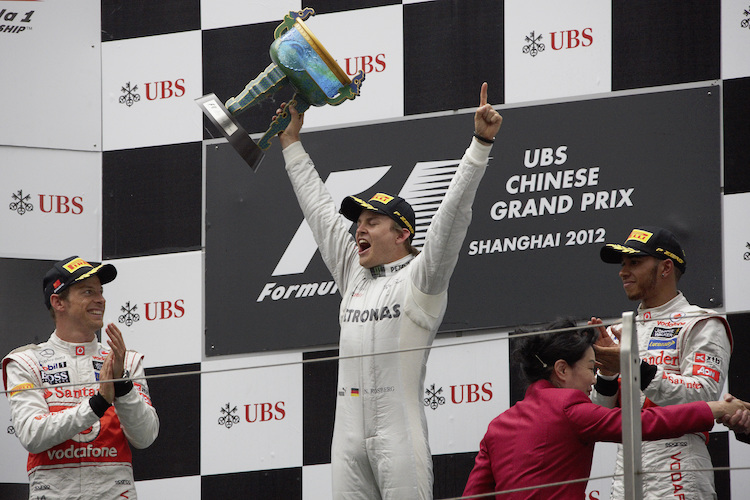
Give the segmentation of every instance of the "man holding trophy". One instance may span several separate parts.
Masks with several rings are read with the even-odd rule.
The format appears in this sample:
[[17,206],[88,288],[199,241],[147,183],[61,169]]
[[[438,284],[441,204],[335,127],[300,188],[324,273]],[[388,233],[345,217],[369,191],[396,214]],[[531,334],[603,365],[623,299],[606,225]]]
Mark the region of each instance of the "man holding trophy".
[[[474,137],[464,155],[443,201],[433,218],[421,253],[410,246],[415,233],[415,215],[409,203],[397,196],[379,193],[366,200],[351,196],[344,199],[339,211],[299,139],[304,117],[291,105],[282,104],[276,115],[290,120],[279,137],[288,175],[305,217],[312,230],[322,256],[342,295],[338,387],[342,389],[337,398],[332,453],[333,499],[432,499],[433,473],[422,395],[429,350],[446,310],[448,285],[471,219],[471,208],[477,188],[487,166],[492,145],[503,119],[487,102],[487,82],[480,90],[480,105],[474,115]],[[356,222],[355,238],[350,233],[351,221]]]

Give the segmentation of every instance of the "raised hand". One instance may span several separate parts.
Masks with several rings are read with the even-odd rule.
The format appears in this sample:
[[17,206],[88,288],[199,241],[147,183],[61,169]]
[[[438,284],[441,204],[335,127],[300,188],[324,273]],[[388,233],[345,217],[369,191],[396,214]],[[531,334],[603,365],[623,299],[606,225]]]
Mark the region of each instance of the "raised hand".
[[481,137],[493,141],[502,123],[502,116],[489,104],[487,99],[488,93],[488,83],[483,82],[480,92],[480,104],[475,113],[474,121],[475,133]]

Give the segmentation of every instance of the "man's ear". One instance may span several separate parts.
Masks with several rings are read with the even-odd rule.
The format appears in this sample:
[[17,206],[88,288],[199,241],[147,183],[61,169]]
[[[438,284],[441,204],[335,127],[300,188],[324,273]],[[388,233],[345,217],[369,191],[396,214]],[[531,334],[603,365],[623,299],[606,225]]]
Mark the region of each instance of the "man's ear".
[[60,295],[56,294],[52,294],[50,297],[50,303],[52,307],[55,311],[60,311],[64,309],[64,302]]
[[670,259],[665,259],[660,262],[661,272],[661,276],[664,278],[668,277],[673,274],[675,269],[674,262]]
[[397,244],[401,244],[408,240],[411,234],[409,230],[405,228],[401,228],[401,233],[397,239],[396,242]]

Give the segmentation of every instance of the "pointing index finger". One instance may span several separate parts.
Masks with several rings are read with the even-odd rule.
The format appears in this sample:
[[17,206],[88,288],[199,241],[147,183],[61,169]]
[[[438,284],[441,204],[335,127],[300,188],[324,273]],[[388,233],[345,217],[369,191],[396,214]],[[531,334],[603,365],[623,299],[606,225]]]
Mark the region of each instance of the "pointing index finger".
[[488,94],[487,90],[488,86],[487,82],[484,82],[481,87],[480,96],[480,107],[486,105],[487,103],[487,94]]

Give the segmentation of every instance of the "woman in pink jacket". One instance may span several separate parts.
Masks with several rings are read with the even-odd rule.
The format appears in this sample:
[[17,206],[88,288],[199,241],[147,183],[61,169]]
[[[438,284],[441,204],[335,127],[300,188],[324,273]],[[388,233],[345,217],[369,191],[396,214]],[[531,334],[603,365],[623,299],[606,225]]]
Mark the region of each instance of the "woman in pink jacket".
[[[593,346],[597,333],[590,329],[535,335],[521,339],[514,355],[530,384],[523,399],[493,420],[480,444],[480,449],[464,491],[464,496],[522,488],[589,477],[596,441],[621,442],[622,422],[620,408],[608,409],[593,403],[588,399],[597,376]],[[642,439],[651,440],[679,436],[686,433],[708,431],[713,427],[714,419],[733,414],[741,407],[741,402],[699,402],[665,407],[642,409]],[[581,500],[585,495],[586,481],[554,487],[537,488],[495,497],[499,500],[540,499],[545,498]],[[577,326],[571,320],[561,320],[549,326],[549,330]]]

